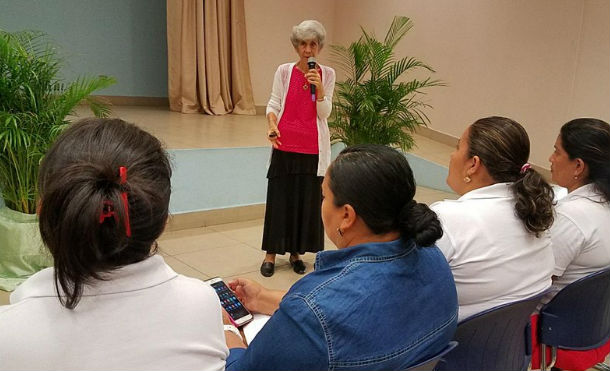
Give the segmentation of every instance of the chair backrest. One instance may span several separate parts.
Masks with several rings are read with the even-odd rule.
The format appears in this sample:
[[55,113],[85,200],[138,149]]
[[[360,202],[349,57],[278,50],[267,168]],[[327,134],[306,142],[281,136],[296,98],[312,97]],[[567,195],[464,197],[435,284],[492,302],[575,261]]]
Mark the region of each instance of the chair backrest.
[[546,292],[535,296],[519,301],[495,307],[465,319],[458,324],[454,339],[459,343],[456,349],[440,360],[435,369],[439,371],[486,371],[527,370],[531,356],[531,341],[530,316]]
[[572,350],[583,350],[596,348],[607,342],[610,337],[610,267],[580,279],[563,288],[553,299],[541,308],[538,329],[538,339],[541,344]]
[[456,347],[459,344],[455,341],[451,341],[442,351],[435,355],[417,364],[412,366],[404,371],[422,371],[433,370],[440,358],[444,356]]

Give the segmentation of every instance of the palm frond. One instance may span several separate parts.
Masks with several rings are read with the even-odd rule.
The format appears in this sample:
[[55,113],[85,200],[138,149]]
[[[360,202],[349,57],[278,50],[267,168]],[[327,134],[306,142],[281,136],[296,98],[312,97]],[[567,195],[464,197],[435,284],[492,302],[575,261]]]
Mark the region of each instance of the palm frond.
[[66,116],[82,101],[87,102],[96,116],[108,115],[108,107],[104,102],[89,96],[92,92],[110,86],[115,82],[113,78],[102,76],[94,78],[80,78],[72,83],[65,83],[58,77],[63,63],[54,44],[50,42],[47,35],[38,31],[23,31],[10,33],[0,30],[0,191],[7,207],[29,214],[35,212],[39,163],[53,141],[67,125]]
[[97,109],[98,114],[101,108],[102,102],[93,98],[87,99],[92,92],[108,87],[115,83],[115,79],[105,76],[100,76],[96,78],[87,78],[81,77],[69,85],[62,93],[57,95],[53,109],[56,117],[64,117],[73,113],[74,108],[82,101],[85,100],[88,104],[93,100],[95,106],[90,106],[95,115]]
[[393,49],[396,45],[408,32],[413,26],[413,24],[409,17],[402,16],[395,16],[386,35],[384,40],[384,44]]
[[435,73],[430,66],[413,57],[403,57],[397,60],[394,55],[394,48],[412,27],[412,22],[406,17],[395,17],[382,43],[374,35],[361,28],[362,33],[359,39],[348,46],[331,46],[337,62],[337,67],[346,72],[348,79],[336,83],[333,112],[329,124],[332,140],[341,140],[347,145],[362,143],[376,143],[397,146],[404,150],[411,148],[414,144],[411,133],[420,125],[426,125],[430,121],[423,110],[431,107],[419,98],[429,87],[445,85],[442,81],[426,77],[422,79],[412,79],[404,81],[409,72],[417,70]]

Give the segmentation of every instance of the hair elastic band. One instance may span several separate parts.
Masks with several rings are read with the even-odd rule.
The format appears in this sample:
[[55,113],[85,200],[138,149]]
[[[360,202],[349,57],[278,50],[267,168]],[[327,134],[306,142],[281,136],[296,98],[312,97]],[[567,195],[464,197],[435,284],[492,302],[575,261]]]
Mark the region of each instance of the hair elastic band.
[[[125,228],[127,237],[131,237],[131,232],[129,214],[128,200],[126,191],[121,192],[121,196],[123,203],[125,218]],[[127,179],[127,168],[123,166],[119,167],[120,179],[120,184],[125,186]]]
[[116,221],[118,219],[116,214],[114,210],[114,207],[112,201],[103,201],[102,211],[101,211],[99,219],[99,224],[103,224],[106,218],[114,217]]
[[523,174],[532,167],[531,166],[529,163],[525,163],[521,168],[520,170],[520,174]]

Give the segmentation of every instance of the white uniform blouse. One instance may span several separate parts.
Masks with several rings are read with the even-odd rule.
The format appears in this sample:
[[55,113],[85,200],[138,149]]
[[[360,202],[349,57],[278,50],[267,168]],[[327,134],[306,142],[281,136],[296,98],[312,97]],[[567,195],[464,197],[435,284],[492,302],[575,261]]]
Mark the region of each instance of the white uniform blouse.
[[156,255],[141,262],[126,266],[111,273],[106,281],[95,281],[95,285],[85,287],[81,301],[73,311],[60,305],[54,289],[53,268],[42,270],[25,281],[10,297],[11,305],[0,306],[0,370],[224,370],[225,360],[229,353],[225,341],[219,300],[213,289],[202,281],[177,274],[166,264],[161,256]]
[[593,184],[588,184],[575,190],[559,201],[556,207],[556,218],[551,230],[551,235],[555,260],[553,275],[558,277],[553,281],[553,291],[558,291],[570,283],[590,274],[610,266],[610,205],[600,194],[596,192]]
[[438,215],[443,227],[443,236],[437,243],[451,267],[458,293],[459,311],[459,320],[493,307],[533,296],[546,290],[551,286],[551,278],[554,261],[549,233],[544,233],[538,238],[527,231],[522,221],[516,217],[514,207],[515,202],[510,183],[499,183],[468,192],[457,200],[447,200],[434,203],[431,207]]
[[[317,102],[317,120],[318,142],[319,154],[317,176],[324,176],[327,168],[330,163],[331,154],[330,149],[330,135],[327,120],[332,110],[332,102],[336,76],[334,69],[323,65],[319,65],[321,69],[325,95],[324,100]],[[278,117],[278,125],[283,113],[287,94],[292,73],[295,63],[287,63],[279,66],[275,73],[271,96],[266,109],[266,114],[272,112]]]

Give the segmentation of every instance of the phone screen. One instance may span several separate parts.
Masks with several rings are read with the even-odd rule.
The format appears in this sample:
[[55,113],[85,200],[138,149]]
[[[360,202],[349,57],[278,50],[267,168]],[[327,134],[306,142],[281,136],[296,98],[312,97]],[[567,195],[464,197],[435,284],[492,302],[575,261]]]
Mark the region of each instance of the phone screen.
[[235,295],[228,287],[223,281],[219,281],[211,284],[211,285],[215,290],[220,299],[222,307],[227,311],[231,318],[235,321],[243,317],[250,315],[248,311],[242,304]]

